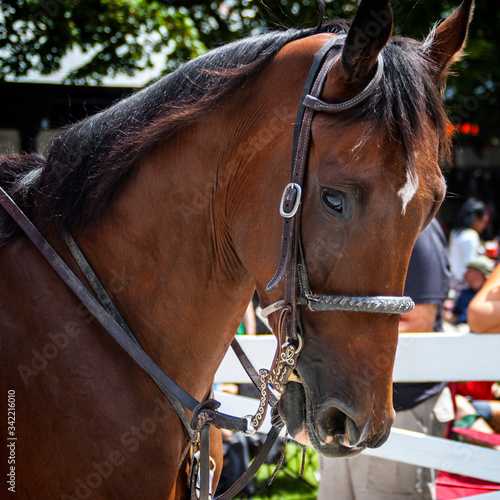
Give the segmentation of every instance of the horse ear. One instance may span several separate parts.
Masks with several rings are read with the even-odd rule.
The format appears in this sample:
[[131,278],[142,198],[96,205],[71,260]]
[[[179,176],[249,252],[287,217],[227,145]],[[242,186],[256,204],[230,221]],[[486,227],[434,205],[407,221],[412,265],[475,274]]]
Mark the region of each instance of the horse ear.
[[388,42],[392,33],[393,16],[389,0],[362,0],[348,33],[342,54],[342,63],[345,79],[349,81],[364,81],[375,64],[378,54]]
[[458,8],[444,21],[435,28],[423,43],[424,51],[431,61],[435,62],[435,68],[433,76],[436,83],[442,80],[446,73],[449,66],[460,59],[461,53],[467,37],[468,27],[471,19],[474,6],[474,0],[464,0]]
[[323,99],[328,102],[344,99],[351,93],[356,92],[362,84],[366,82],[376,64],[378,55],[390,39],[392,32],[393,15],[389,0],[362,0],[350,28],[340,57],[329,72],[322,95]]

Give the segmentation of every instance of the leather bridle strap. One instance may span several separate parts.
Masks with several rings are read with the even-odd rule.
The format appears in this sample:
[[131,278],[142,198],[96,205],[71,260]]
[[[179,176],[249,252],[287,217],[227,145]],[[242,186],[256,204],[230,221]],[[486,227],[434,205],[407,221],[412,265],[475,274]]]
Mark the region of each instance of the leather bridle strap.
[[283,218],[283,222],[280,253],[276,271],[264,290],[268,293],[275,289],[285,277],[285,289],[284,306],[280,313],[280,317],[278,323],[279,327],[276,333],[279,348],[269,376],[272,384],[280,393],[284,391],[287,380],[295,368],[298,356],[302,347],[302,338],[298,332],[299,324],[296,295],[297,287],[297,271],[298,247],[300,239],[300,223],[302,188],[308,159],[312,122],[314,115],[314,110],[302,104],[308,95],[320,96],[329,71],[346,39],[346,35],[340,35],[327,41],[318,52],[308,74],[297,113],[294,131],[291,180],[284,190],[280,207],[280,213]]
[[[331,67],[345,41],[346,36],[342,35],[331,39],[325,43],[316,56],[307,77],[297,115],[294,133],[291,181],[284,190],[280,211],[283,218],[282,239],[280,256],[275,274],[266,287],[266,292],[270,292],[278,286],[281,281],[285,276],[285,308],[286,312],[282,322],[283,331],[276,334],[284,340],[282,345],[289,349],[296,350],[292,354],[293,364],[281,365],[285,370],[280,370],[278,365],[271,373],[276,386],[284,387],[283,383],[294,368],[299,351],[298,315],[296,295],[297,285],[297,271],[298,248],[300,237],[300,223],[302,188],[308,159],[312,122],[314,115],[314,110],[302,104],[308,95],[317,96],[321,94],[326,78]],[[276,380],[278,374],[282,380]]]
[[326,42],[317,54],[307,77],[297,114],[294,127],[291,182],[284,189],[280,208],[280,212],[283,218],[282,236],[279,260],[276,271],[266,287],[266,292],[271,292],[280,284],[285,275],[290,257],[295,223],[299,216],[298,212],[300,205],[302,193],[302,187],[307,161],[310,131],[313,115],[313,110],[303,105],[304,101],[316,85],[314,94],[320,94],[328,71],[333,63],[338,51],[332,53],[329,60],[331,64],[323,65],[324,59],[332,49],[342,47],[345,41],[346,35],[340,35]]

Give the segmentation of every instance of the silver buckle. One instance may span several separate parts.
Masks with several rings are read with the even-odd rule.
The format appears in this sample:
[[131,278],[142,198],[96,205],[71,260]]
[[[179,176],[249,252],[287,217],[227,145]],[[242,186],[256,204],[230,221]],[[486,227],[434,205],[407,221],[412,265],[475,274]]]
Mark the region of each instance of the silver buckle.
[[[284,218],[292,218],[296,213],[299,207],[301,201],[302,191],[301,186],[296,183],[289,183],[285,188],[282,197],[280,205],[280,211],[279,209],[280,215]],[[296,197],[294,205],[290,212],[286,212],[284,207],[285,199],[288,189],[294,189],[296,192]]]

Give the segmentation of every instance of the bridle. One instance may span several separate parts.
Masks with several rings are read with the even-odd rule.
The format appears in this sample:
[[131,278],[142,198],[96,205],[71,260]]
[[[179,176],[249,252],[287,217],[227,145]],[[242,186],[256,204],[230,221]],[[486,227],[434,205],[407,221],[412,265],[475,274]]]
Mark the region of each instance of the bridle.
[[264,290],[268,293],[275,290],[284,279],[285,298],[265,307],[261,314],[265,317],[279,312],[276,335],[278,340],[278,348],[271,371],[267,375],[266,383],[272,385],[277,392],[283,393],[287,383],[292,376],[297,380],[294,374],[298,357],[304,344],[303,335],[300,327],[299,306],[305,306],[313,312],[342,311],[393,314],[404,314],[409,312],[415,307],[410,297],[386,296],[346,296],[313,294],[310,289],[300,234],[301,204],[303,185],[311,139],[312,120],[316,111],[331,113],[337,113],[352,108],[370,96],[379,84],[383,75],[383,57],[379,53],[375,74],[366,87],[358,94],[346,102],[335,104],[323,102],[320,97],[327,75],[345,42],[346,36],[342,35],[326,42],[317,55],[310,70],[303,92],[295,124],[294,134],[291,179],[285,188],[282,196],[279,210],[283,220],[280,254],[275,273]]
[[[340,104],[325,103],[319,97],[328,73],[345,40],[345,36],[338,36],[325,43],[318,53],[309,72],[295,124],[291,182],[285,187],[280,206],[283,223],[280,256],[275,274],[265,289],[267,293],[275,289],[285,279],[285,295],[283,299],[265,308],[263,314],[268,315],[279,312],[277,333],[278,349],[270,371],[262,370],[258,374],[235,339],[232,346],[253,382],[262,391],[259,409],[254,416],[236,417],[223,414],[217,410],[219,403],[212,398],[200,403],[178,385],[146,354],[105,291],[70,234],[65,236],[65,240],[75,260],[93,289],[98,300],[82,283],[2,187],[0,187],[0,203],[12,217],[59,275],[93,315],[126,351],[151,377],[160,388],[177,412],[191,443],[200,442],[199,499],[211,499],[209,425],[249,434],[257,431],[262,424],[268,401],[276,412],[277,400],[269,388],[270,384],[278,393],[282,393],[294,370],[303,344],[298,311],[299,306],[306,306],[312,311],[348,311],[393,314],[402,314],[411,311],[415,304],[408,297],[367,296],[369,297],[318,295],[310,291],[300,238],[300,222],[302,189],[310,144],[312,119],[316,111],[335,113],[351,108],[366,99],[379,84],[383,73],[383,60],[380,54],[375,75],[365,89],[352,99]],[[258,456],[239,480],[216,500],[228,500],[236,495],[251,479],[267,456],[284,425],[276,413],[272,420],[272,428]],[[187,415],[185,408],[191,411],[191,420]]]

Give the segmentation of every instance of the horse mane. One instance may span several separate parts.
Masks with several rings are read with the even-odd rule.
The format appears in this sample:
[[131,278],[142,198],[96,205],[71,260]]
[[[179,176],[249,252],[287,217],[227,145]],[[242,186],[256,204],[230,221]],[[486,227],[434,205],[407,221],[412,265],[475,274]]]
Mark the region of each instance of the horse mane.
[[[45,155],[9,155],[0,159],[0,183],[26,213],[40,225],[49,224],[72,231],[80,230],[97,222],[141,160],[164,140],[182,128],[194,122],[246,84],[289,42],[321,32],[348,33],[349,22],[338,21],[315,29],[289,30],[251,37],[225,45],[191,61],[108,109],[71,126],[60,133],[46,150]],[[445,130],[447,119],[440,97],[431,78],[430,61],[425,57],[424,45],[403,37],[393,37],[384,50],[384,76],[378,89],[369,99],[346,114],[346,120],[375,119],[375,125],[388,128],[407,154],[410,163],[410,154],[417,148],[425,133],[428,116],[441,132]],[[0,218],[0,243],[20,233],[10,216],[2,214]],[[449,149],[449,140],[443,132],[441,148],[445,151]]]

